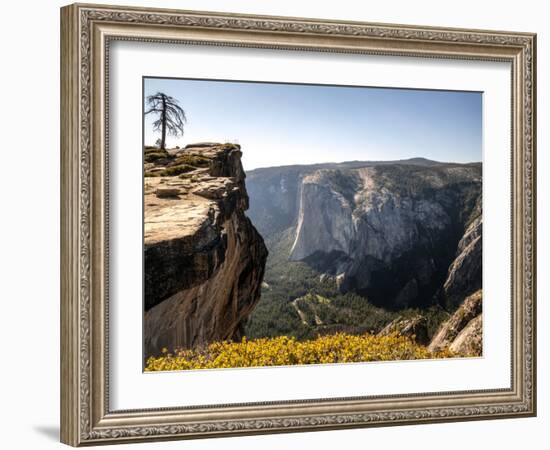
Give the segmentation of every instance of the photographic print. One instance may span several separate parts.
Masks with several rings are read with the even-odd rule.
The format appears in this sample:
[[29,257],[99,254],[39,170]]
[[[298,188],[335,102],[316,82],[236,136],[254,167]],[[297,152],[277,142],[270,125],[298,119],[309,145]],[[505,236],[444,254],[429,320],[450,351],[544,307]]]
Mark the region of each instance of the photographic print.
[[144,371],[184,370],[430,359],[482,356],[482,93],[458,91],[144,77],[143,82],[143,353]]
[[462,29],[305,18],[75,4],[61,8],[61,201],[61,317],[61,441],[74,446],[525,417],[537,415],[536,352],[536,33]]

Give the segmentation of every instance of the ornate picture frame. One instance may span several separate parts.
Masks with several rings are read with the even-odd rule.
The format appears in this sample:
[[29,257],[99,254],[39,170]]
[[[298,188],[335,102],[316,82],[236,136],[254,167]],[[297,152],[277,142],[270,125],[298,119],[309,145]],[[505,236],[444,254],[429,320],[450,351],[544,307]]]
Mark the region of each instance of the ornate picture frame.
[[[75,4],[61,8],[61,406],[61,441],[74,446],[158,440],[321,430],[360,427],[535,416],[536,412],[536,210],[536,36],[530,33],[440,28],[234,14]],[[380,396],[300,400],[134,410],[111,410],[109,398],[109,284],[108,195],[109,73],[110,45],[116,41],[199,44],[226,47],[256,48],[452,59],[468,61],[503,61],[511,64],[511,168],[511,248],[511,384],[509,388]]]

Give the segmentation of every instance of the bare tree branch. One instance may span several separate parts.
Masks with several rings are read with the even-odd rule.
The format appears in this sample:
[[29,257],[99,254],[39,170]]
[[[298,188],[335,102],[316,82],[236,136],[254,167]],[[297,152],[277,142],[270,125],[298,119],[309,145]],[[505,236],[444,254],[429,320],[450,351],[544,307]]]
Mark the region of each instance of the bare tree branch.
[[153,127],[154,131],[161,131],[161,149],[165,150],[166,140],[166,134],[176,136],[184,134],[184,124],[187,123],[187,118],[183,109],[178,104],[178,100],[158,91],[155,95],[148,96],[146,100],[149,108],[144,114],[146,115],[152,113],[158,114],[159,118],[153,122]]

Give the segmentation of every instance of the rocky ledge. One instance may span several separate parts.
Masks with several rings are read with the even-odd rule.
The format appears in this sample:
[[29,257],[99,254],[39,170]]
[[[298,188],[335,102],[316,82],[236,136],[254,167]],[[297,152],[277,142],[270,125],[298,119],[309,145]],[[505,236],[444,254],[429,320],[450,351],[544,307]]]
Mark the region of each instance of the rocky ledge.
[[144,216],[144,355],[148,356],[160,353],[163,346],[170,349],[197,347],[214,341],[240,338],[244,324],[259,299],[267,254],[263,239],[245,215],[248,204],[240,147],[232,144],[203,143],[188,146],[184,149],[168,152],[145,149]]
[[377,334],[380,336],[386,336],[395,333],[413,338],[419,345],[426,345],[429,343],[427,323],[426,317],[419,315],[408,318],[399,317],[388,324]]
[[482,356],[482,290],[479,290],[466,298],[462,304],[448,320],[444,322],[432,340],[428,348],[431,351],[435,352],[448,347],[452,351],[459,353],[468,354],[474,356]]

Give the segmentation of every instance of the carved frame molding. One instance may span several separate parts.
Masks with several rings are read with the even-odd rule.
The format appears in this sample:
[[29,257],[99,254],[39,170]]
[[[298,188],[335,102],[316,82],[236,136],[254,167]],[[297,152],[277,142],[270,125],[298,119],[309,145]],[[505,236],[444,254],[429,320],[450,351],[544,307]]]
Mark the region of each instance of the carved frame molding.
[[[536,415],[536,365],[535,310],[536,212],[535,131],[536,39],[535,34],[408,26],[320,20],[75,4],[61,9],[61,124],[62,208],[61,289],[62,293],[61,368],[61,440],[73,446],[134,441],[318,430],[338,428],[527,416]],[[381,397],[295,401],[131,411],[110,411],[108,393],[108,311],[107,286],[108,168],[108,73],[109,43],[113,40],[126,40],[318,51],[509,61],[512,67],[512,262],[512,388],[483,391],[414,394]]]

